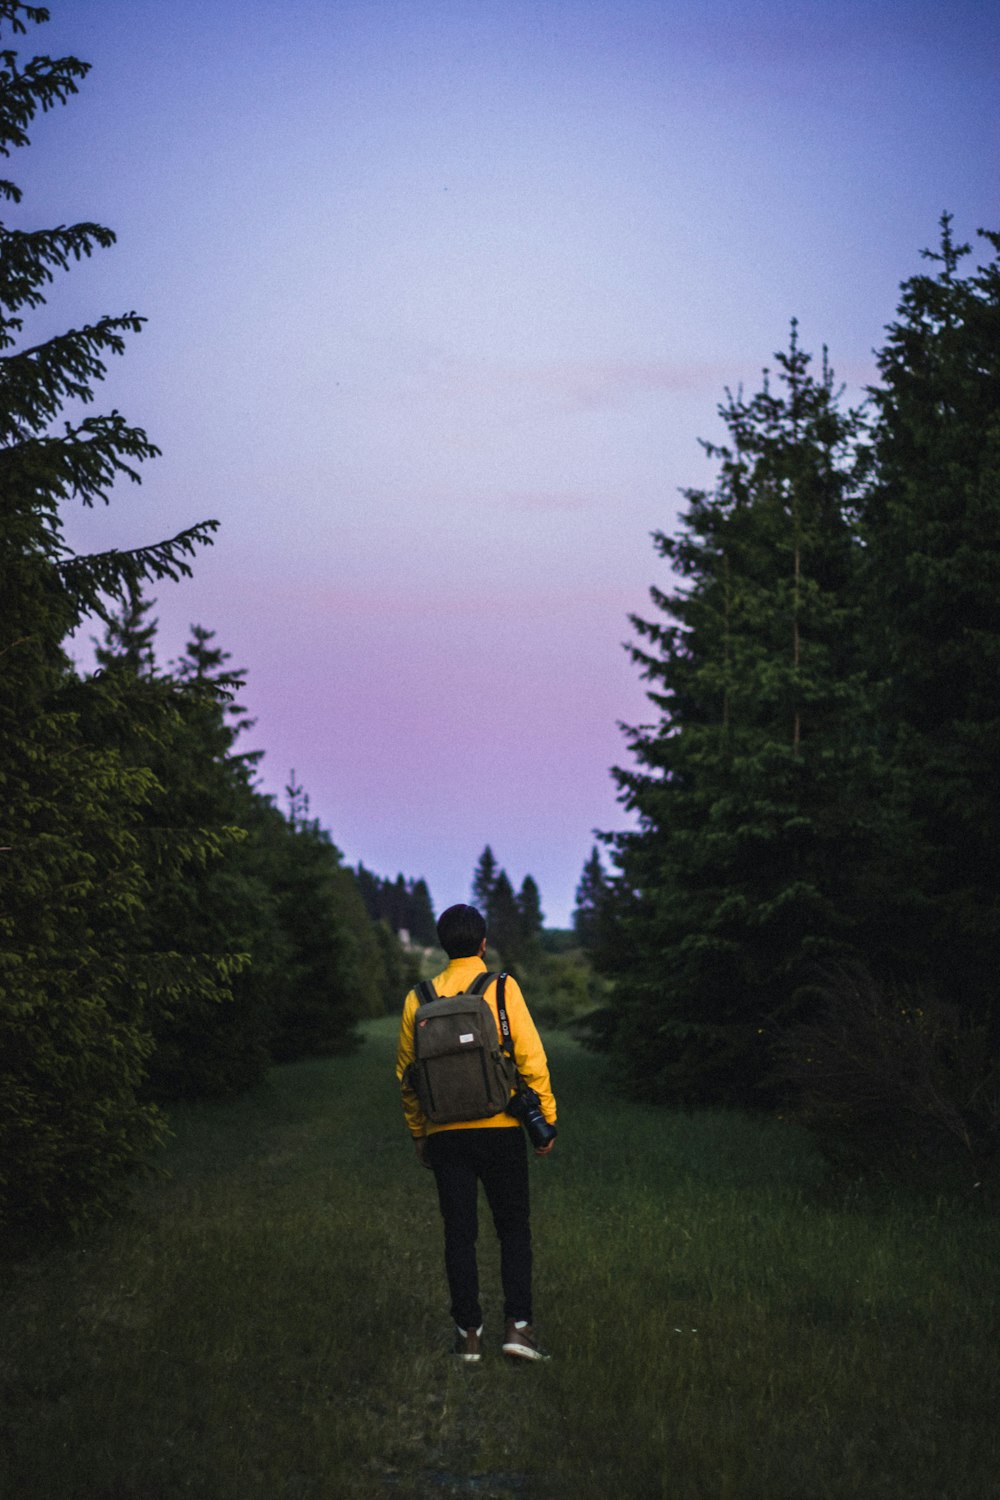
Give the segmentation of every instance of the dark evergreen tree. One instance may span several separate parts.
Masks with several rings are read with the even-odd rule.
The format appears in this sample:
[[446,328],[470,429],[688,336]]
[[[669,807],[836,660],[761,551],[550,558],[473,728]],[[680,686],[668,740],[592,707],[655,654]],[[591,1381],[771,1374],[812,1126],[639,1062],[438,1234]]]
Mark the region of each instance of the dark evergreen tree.
[[878,809],[864,734],[865,705],[855,647],[854,449],[860,418],[840,411],[831,371],[814,379],[793,327],[789,350],[777,356],[778,374],[750,400],[730,395],[720,411],[730,436],[726,445],[705,446],[720,468],[714,492],[687,491],[688,509],[677,536],[656,535],[656,546],[682,580],[674,594],[650,591],[663,618],[632,620],[643,643],[631,652],[649,682],[658,720],[628,732],[638,769],[616,771],[624,803],[638,815],[639,830],[616,838],[620,870],[615,892],[623,1004],[618,1019],[617,1047],[637,1087],[653,1097],[752,1102],[769,1067],[769,1036],[795,1013],[795,987],[806,960],[849,946],[863,917],[849,875],[866,850]]
[[[167,542],[131,551],[75,556],[65,543],[60,506],[106,502],[117,478],[138,479],[137,465],[157,452],[145,433],[114,413],[57,423],[65,405],[90,402],[109,355],[122,352],[126,333],[139,331],[142,320],[130,312],[32,342],[25,332],[25,316],[41,307],[54,273],[114,242],[111,231],[90,222],[37,231],[0,224],[0,235],[0,568],[4,581],[4,610],[0,633],[0,911],[0,1209],[14,1225],[79,1223],[111,1202],[160,1133],[155,1111],[138,1100],[151,1045],[147,1019],[153,975],[134,955],[134,925],[148,896],[148,880],[138,852],[137,831],[157,785],[150,769],[129,765],[115,747],[93,739],[94,725],[106,722],[107,690],[81,684],[70,670],[61,642],[89,613],[106,613],[108,597],[125,603],[141,582],[185,575],[196,547],[208,541],[215,522],[196,526]],[[23,65],[10,48],[0,53],[0,154],[25,146],[35,114],[67,101],[89,69],[79,59],[35,57]],[[0,0],[0,32],[9,38],[48,18],[41,8]],[[17,205],[21,191],[5,180],[0,197]]]
[[483,850],[473,876],[472,889],[472,902],[488,920],[496,881],[499,871],[495,857],[488,843]]
[[864,499],[866,653],[893,775],[894,803],[898,816],[897,858],[880,892],[883,928],[891,937],[897,973],[926,982],[946,1000],[973,1018],[992,1018],[995,1051],[1000,1051],[1000,1013],[993,996],[992,972],[1000,940],[1000,900],[994,866],[1000,835],[1000,405],[1000,235],[983,235],[990,256],[979,269],[960,274],[970,246],[954,242],[950,217],[943,216],[939,249],[925,253],[932,270],[907,279],[879,361],[882,384],[872,392],[878,413],[872,450],[873,474]]
[[128,589],[126,597],[117,612],[109,613],[105,621],[105,633],[102,639],[92,638],[97,666],[103,670],[113,666],[127,668],[135,677],[149,679],[156,673],[155,642],[158,625],[157,620],[147,621],[146,617],[155,605],[155,600],[146,600],[140,590],[133,586]]
[[432,947],[437,943],[436,924],[430,893],[426,881],[421,877],[411,883],[408,918],[408,925],[412,941],[422,947]]
[[370,919],[374,922],[379,921],[383,916],[381,905],[381,882],[378,876],[364,866],[363,862],[359,862],[355,875],[359,891]]
[[589,949],[595,948],[598,942],[602,912],[608,900],[608,881],[596,844],[584,865],[575,895],[576,903],[573,914],[573,928],[582,947]]
[[387,892],[388,902],[388,909],[390,924],[397,933],[406,932],[409,939],[409,892],[404,874],[399,873]]
[[356,873],[358,888],[371,920],[382,922],[395,934],[405,931],[413,943],[424,947],[434,946],[437,940],[434,913],[427,882],[423,878],[407,879],[401,874],[393,881],[382,878],[359,863]]
[[132,928],[150,892],[146,872],[137,855],[137,828],[156,787],[151,771],[129,768],[113,749],[93,742],[82,722],[70,673],[50,656],[52,617],[39,608],[20,620],[38,634],[18,646],[15,631],[4,630],[7,654],[0,692],[0,1224],[5,1234],[78,1226],[116,1201],[126,1186],[127,1176],[163,1136],[157,1113],[138,1100],[152,1046],[147,1020],[150,977],[136,968]]
[[544,914],[541,907],[541,899],[539,887],[533,877],[529,873],[524,879],[517,897],[522,942],[526,950],[537,950],[544,924]]
[[143,855],[150,867],[152,890],[143,912],[137,950],[155,957],[163,985],[149,1008],[155,1046],[149,1066],[149,1091],[157,1098],[234,1094],[260,1079],[269,1061],[266,1017],[272,968],[286,961],[264,870],[253,870],[244,845],[258,799],[250,783],[259,752],[239,755],[233,747],[249,722],[233,700],[242,680],[227,669],[228,654],[212,644],[214,634],[196,625],[174,675],[159,675],[155,668],[154,629],[143,621],[149,607],[136,597],[110,624],[97,654],[104,694],[114,687],[117,711],[104,730],[130,762],[152,768],[159,790],[144,819]]
[[[254,817],[253,771],[261,752],[238,753],[237,739],[251,725],[235,698],[244,676],[229,669],[229,654],[214,644],[214,632],[193,624],[190,639],[171,676],[159,682],[170,693],[170,718],[154,742],[148,734],[135,749],[152,764],[164,793],[152,810],[161,872],[146,914],[150,948],[172,961],[177,975],[169,994],[154,1012],[155,1049],[150,1064],[150,1091],[160,1099],[234,1095],[261,1079],[268,1064],[268,969],[284,955],[265,873],[252,869],[244,848]],[[120,666],[128,672],[131,653],[127,643]]]
[[523,961],[525,945],[523,935],[521,915],[513,887],[505,870],[500,869],[494,881],[487,916],[487,934],[490,945],[498,951],[505,966],[511,969]]
[[271,1051],[278,1062],[310,1055],[332,1055],[350,1050],[357,1042],[356,1023],[363,1016],[381,1014],[385,1007],[388,981],[379,938],[366,912],[360,891],[351,871],[342,865],[340,852],[318,822],[295,814],[302,805],[301,789],[294,788],[293,816],[286,822],[273,807],[264,816],[258,837],[261,854],[268,867],[281,925],[288,938],[289,959],[271,1011]]

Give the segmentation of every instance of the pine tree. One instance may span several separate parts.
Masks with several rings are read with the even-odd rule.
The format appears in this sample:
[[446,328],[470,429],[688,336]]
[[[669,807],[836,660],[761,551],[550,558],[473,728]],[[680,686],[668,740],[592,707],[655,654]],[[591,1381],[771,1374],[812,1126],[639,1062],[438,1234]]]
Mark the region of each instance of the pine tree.
[[872,476],[864,501],[867,656],[892,769],[901,855],[882,894],[882,920],[906,979],[923,979],[972,1018],[992,1018],[995,1051],[1000,1051],[1000,1012],[993,998],[992,973],[1000,940],[1000,901],[994,867],[1000,824],[1000,404],[1000,234],[983,234],[991,258],[964,277],[960,268],[971,247],[954,242],[950,216],[944,215],[938,250],[924,253],[934,270],[904,281],[896,317],[878,359],[882,385],[872,392],[877,407]]
[[524,879],[517,897],[517,904],[520,920],[521,938],[526,951],[538,948],[544,924],[544,914],[541,907],[541,899],[539,887],[533,877],[529,873]]
[[515,968],[524,958],[524,942],[520,912],[512,884],[505,870],[500,869],[494,881],[487,917],[487,934],[490,945],[498,951],[505,967]]
[[277,1062],[313,1055],[334,1055],[351,1050],[357,1043],[356,1022],[364,1016],[381,1014],[385,1008],[389,978],[382,955],[382,943],[366,912],[361,892],[352,872],[343,866],[340,852],[316,820],[298,818],[286,822],[274,807],[262,811],[261,826],[255,840],[268,875],[281,927],[287,938],[288,956],[272,1008],[271,1051]]
[[[106,690],[80,683],[71,670],[61,642],[90,612],[106,613],[108,597],[126,603],[141,582],[187,575],[195,548],[209,541],[215,522],[202,523],[163,543],[129,552],[74,556],[64,540],[60,508],[65,502],[106,503],[118,478],[138,479],[138,465],[157,451],[142,429],[129,426],[117,412],[55,424],[67,403],[90,403],[108,356],[122,352],[126,335],[142,327],[135,313],[108,318],[32,343],[24,327],[56,272],[114,242],[112,232],[91,222],[29,232],[3,223],[0,230],[0,569],[4,581],[4,612],[0,630],[0,911],[0,1209],[14,1226],[78,1224],[108,1205],[161,1134],[156,1111],[138,1100],[151,1045],[146,1017],[150,978],[134,961],[133,936],[150,888],[138,851],[138,828],[157,786],[150,769],[128,765],[113,744],[93,736],[106,722]],[[22,65],[9,47],[0,54],[0,153],[6,156],[27,144],[35,114],[66,102],[89,70],[79,59],[36,57]],[[42,8],[0,0],[0,33],[9,38],[48,18]],[[4,180],[0,199],[18,205],[21,190]]]
[[[156,687],[167,699],[158,733],[147,730],[132,752],[152,765],[163,792],[151,812],[159,871],[146,916],[149,945],[171,977],[170,987],[152,1012],[155,1047],[150,1063],[150,1090],[157,1099],[235,1095],[261,1079],[270,1060],[267,1045],[268,988],[263,979],[276,946],[282,952],[266,881],[248,858],[244,847],[254,818],[253,772],[261,752],[237,753],[237,741],[250,724],[235,698],[244,676],[229,669],[229,654],[214,644],[214,633],[193,624],[189,641],[172,674],[136,684],[135,695]],[[135,655],[127,639],[117,669],[127,677]]]
[[436,926],[428,884],[423,878],[407,879],[400,873],[394,882],[382,878],[359,863],[355,877],[365,907],[372,921],[382,923],[394,935],[404,930],[409,934],[412,942],[420,946],[431,947],[437,942]]
[[410,885],[410,904],[408,925],[413,943],[426,947],[433,947],[437,941],[436,925],[431,897],[427,883],[423,878],[418,878]]
[[572,918],[574,931],[582,947],[592,949],[597,946],[602,913],[608,898],[608,881],[596,844],[583,867],[579,884],[576,889],[575,898],[576,903]]
[[387,886],[387,894],[390,924],[397,933],[406,932],[409,937],[409,892],[406,879],[400,871],[391,886]]
[[793,325],[790,348],[777,356],[778,371],[750,401],[729,394],[720,412],[730,435],[726,445],[704,445],[720,470],[714,492],[687,491],[688,509],[677,536],[656,535],[657,549],[683,581],[673,595],[650,591],[664,619],[632,619],[642,643],[631,652],[649,683],[658,720],[628,732],[638,769],[616,771],[624,803],[638,815],[639,830],[617,837],[616,952],[624,968],[618,1046],[638,1088],[656,1097],[753,1101],[769,1065],[769,1036],[794,1013],[795,982],[806,961],[847,945],[861,916],[845,878],[869,834],[868,751],[859,734],[864,702],[852,631],[857,548],[852,527],[858,414],[840,413],[831,370],[814,379]]
[[375,923],[384,917],[381,902],[381,880],[374,872],[367,869],[360,861],[354,874],[359,891],[370,919]]
[[490,845],[488,843],[484,848],[474,873],[472,887],[472,901],[488,921],[495,886],[499,870]]
[[139,678],[151,678],[155,673],[155,642],[159,621],[145,619],[155,605],[155,600],[145,599],[140,589],[129,587],[126,598],[117,612],[111,612],[105,619],[105,633],[102,639],[93,638],[95,661],[100,669],[122,666]]

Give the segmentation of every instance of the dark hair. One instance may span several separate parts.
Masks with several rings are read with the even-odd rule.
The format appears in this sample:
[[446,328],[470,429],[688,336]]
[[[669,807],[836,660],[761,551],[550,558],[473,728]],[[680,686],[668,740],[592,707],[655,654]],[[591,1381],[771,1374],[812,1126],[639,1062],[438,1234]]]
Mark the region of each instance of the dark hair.
[[438,938],[449,959],[478,955],[481,944],[486,934],[485,920],[475,907],[463,904],[456,904],[443,911],[437,923]]

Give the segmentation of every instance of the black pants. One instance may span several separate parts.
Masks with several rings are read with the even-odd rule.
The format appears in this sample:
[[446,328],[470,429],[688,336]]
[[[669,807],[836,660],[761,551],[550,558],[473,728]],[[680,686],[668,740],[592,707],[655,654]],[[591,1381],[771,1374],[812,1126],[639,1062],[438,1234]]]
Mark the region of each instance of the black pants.
[[482,1322],[476,1257],[478,1184],[482,1181],[500,1245],[505,1318],[531,1321],[532,1246],[530,1229],[528,1160],[524,1132],[519,1128],[472,1128],[439,1131],[429,1137],[426,1151],[435,1176],[445,1233],[445,1258],[453,1321],[461,1328],[478,1328]]

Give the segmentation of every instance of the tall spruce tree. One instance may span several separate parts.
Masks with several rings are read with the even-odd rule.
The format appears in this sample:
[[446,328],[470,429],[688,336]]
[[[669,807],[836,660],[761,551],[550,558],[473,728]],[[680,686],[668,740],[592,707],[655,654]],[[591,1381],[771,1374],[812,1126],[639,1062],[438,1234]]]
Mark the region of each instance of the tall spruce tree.
[[383,1013],[396,972],[388,973],[383,955],[384,945],[366,911],[361,891],[352,871],[343,866],[339,850],[317,820],[308,817],[308,799],[295,787],[290,788],[290,815],[287,822],[273,806],[262,810],[260,827],[254,839],[268,872],[280,922],[288,942],[289,956],[271,1011],[271,1051],[278,1062],[313,1055],[333,1055],[351,1050],[357,1043],[356,1022],[362,1017]]
[[525,876],[517,896],[517,903],[519,914],[522,939],[526,949],[536,949],[539,944],[544,924],[544,914],[542,910],[540,890],[534,878],[529,874]]
[[427,882],[422,878],[418,878],[410,884],[410,900],[408,918],[409,931],[413,942],[425,947],[433,946],[437,942],[436,925],[432,902]]
[[872,392],[876,406],[872,477],[864,498],[866,652],[893,775],[897,849],[902,853],[881,893],[882,921],[904,978],[924,980],[969,1016],[992,1023],[994,1051],[1000,1050],[1000,1010],[993,996],[993,971],[1000,940],[1000,900],[994,866],[1000,836],[1000,400],[1000,234],[983,233],[986,263],[962,275],[971,247],[954,241],[950,216],[944,215],[938,249],[924,253],[932,269],[904,281],[896,316],[878,359],[882,384]]
[[608,880],[596,844],[583,867],[575,895],[575,906],[572,918],[574,931],[582,947],[592,950],[597,946],[602,912],[608,899]]
[[[148,894],[148,879],[138,854],[137,829],[157,786],[149,768],[130,766],[115,747],[94,737],[94,725],[104,722],[102,687],[82,685],[71,670],[61,642],[90,612],[106,613],[108,596],[123,602],[143,580],[174,579],[190,571],[190,557],[211,535],[215,522],[195,526],[166,542],[129,552],[75,555],[64,540],[61,507],[72,500],[86,507],[107,501],[118,478],[138,479],[137,465],[157,452],[142,429],[128,425],[117,412],[56,423],[67,403],[90,403],[109,355],[122,352],[126,334],[138,331],[142,320],[130,312],[32,343],[25,325],[56,273],[114,241],[112,231],[90,222],[44,230],[27,230],[0,223],[0,571],[4,579],[4,610],[0,633],[0,884],[0,1212],[15,1227],[78,1224],[108,1205],[160,1134],[156,1112],[138,1099],[151,1047],[147,1016],[151,976],[134,958],[133,927]],[[0,154],[26,146],[35,115],[68,101],[89,69],[77,58],[33,57],[24,64],[9,46],[0,54]],[[0,33],[5,41],[48,19],[46,10],[11,0],[0,0]],[[2,181],[0,199],[17,206],[22,193],[11,181]]]
[[[155,1047],[150,1062],[149,1090],[157,1099],[234,1095],[261,1079],[268,1063],[266,971],[279,937],[265,879],[250,864],[243,850],[256,801],[251,778],[261,752],[238,753],[237,742],[250,723],[235,698],[244,676],[229,670],[229,654],[214,644],[214,633],[196,625],[172,675],[154,675],[149,627],[140,626],[138,643],[132,642],[128,612],[109,631],[104,653],[105,672],[133,673],[132,710],[125,723],[141,724],[140,700],[154,690],[164,701],[156,733],[145,724],[130,753],[154,767],[161,790],[148,820],[159,870],[145,913],[146,942],[172,980],[151,1013]],[[149,653],[146,675],[134,683],[133,663]]]
[[488,920],[499,868],[491,847],[488,843],[484,848],[477,864],[472,880],[472,901]]
[[655,545],[680,578],[674,594],[650,590],[660,616],[631,620],[640,638],[631,655],[649,683],[656,721],[628,731],[637,768],[616,771],[624,804],[638,816],[638,829],[615,839],[619,869],[612,907],[620,928],[613,946],[622,982],[616,1046],[637,1089],[655,1098],[753,1102],[769,1067],[769,1036],[795,1013],[796,982],[807,960],[849,946],[861,917],[845,875],[868,836],[875,799],[865,800],[870,783],[861,674],[854,656],[856,545],[852,522],[859,414],[841,411],[831,370],[814,377],[793,325],[790,345],[753,399],[730,395],[719,410],[729,434],[726,444],[704,446],[719,468],[714,491],[687,490],[688,508],[677,536],[656,534]]
[[498,951],[505,966],[514,968],[523,961],[525,947],[521,916],[516,896],[509,877],[504,869],[499,869],[493,884],[490,900],[486,915],[488,939],[491,945]]

